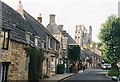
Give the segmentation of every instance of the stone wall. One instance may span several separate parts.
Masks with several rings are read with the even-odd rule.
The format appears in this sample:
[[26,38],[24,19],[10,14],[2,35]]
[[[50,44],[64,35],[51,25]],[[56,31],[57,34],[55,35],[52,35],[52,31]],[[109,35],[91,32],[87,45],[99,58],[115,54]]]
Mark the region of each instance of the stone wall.
[[10,39],[9,49],[7,50],[2,50],[2,54],[3,58],[2,56],[2,61],[10,61],[11,63],[9,67],[8,76],[8,80],[26,80],[27,78],[27,71],[25,71],[25,67],[26,53],[24,49],[26,46],[27,45],[18,42],[12,41]]

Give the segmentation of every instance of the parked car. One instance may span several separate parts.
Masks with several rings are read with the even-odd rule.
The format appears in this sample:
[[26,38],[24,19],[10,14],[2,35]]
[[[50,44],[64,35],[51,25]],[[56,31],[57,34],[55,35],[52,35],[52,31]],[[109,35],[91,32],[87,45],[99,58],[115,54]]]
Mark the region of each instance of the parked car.
[[120,82],[120,75],[119,77],[115,76],[114,76],[111,78],[113,81]]
[[102,69],[105,70],[111,69],[111,64],[105,63],[103,64],[102,65]]

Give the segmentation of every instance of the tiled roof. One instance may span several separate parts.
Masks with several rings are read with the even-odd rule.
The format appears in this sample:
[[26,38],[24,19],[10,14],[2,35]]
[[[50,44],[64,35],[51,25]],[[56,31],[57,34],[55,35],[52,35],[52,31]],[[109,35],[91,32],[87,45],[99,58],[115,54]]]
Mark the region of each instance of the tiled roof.
[[54,35],[55,34],[61,34],[62,35],[61,31],[60,30],[56,24],[57,23],[49,23],[46,28],[48,30],[49,30],[50,33]]
[[[28,32],[32,33],[32,40],[34,40],[34,36],[39,36],[42,40],[46,40],[46,36],[47,34],[52,37],[56,40],[48,30],[40,23],[36,20],[30,15],[25,11],[24,12],[24,18],[16,11],[3,2],[2,3],[2,26],[3,30],[5,28],[13,30],[10,32],[10,39],[20,42],[27,44],[25,43],[27,43],[26,39],[25,34]],[[33,46],[33,43],[32,44]]]
[[25,43],[26,43],[26,39],[25,36],[26,31],[31,31],[33,30],[29,28],[29,26],[19,13],[17,12],[13,9],[3,2],[2,5],[2,28],[7,28],[12,29],[12,30],[10,34],[10,39]]
[[26,21],[31,28],[32,29],[33,29],[37,36],[39,36],[42,40],[46,40],[46,35],[48,35],[55,39],[56,40],[54,36],[40,23],[38,21],[25,11],[24,12],[24,16],[26,20]]
[[68,34],[67,33],[68,37],[68,41],[69,45],[78,45],[72,37]]

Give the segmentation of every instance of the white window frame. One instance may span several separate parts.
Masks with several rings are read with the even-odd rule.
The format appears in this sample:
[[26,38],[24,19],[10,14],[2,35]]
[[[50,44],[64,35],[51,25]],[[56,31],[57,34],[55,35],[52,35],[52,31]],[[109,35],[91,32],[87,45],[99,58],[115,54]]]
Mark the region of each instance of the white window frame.
[[41,43],[41,48],[44,49],[45,49],[45,43],[44,39]]
[[39,47],[38,46],[38,45],[40,37],[36,36],[35,37],[35,46]]
[[55,51],[59,50],[58,49],[57,42],[55,42]]
[[32,33],[28,32],[27,32],[25,36],[28,44],[30,44],[30,43],[31,39],[30,41]]
[[52,40],[49,36],[48,41],[48,46],[51,50],[52,47],[51,44],[51,40]]

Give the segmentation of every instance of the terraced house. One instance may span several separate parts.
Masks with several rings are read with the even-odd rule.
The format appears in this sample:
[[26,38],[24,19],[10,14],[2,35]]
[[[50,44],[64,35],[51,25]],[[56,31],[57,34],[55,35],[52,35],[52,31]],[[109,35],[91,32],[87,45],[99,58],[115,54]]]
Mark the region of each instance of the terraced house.
[[64,35],[63,31],[64,33],[63,26],[64,25],[57,25],[55,20],[55,16],[57,15],[54,14],[50,14],[50,19],[48,20],[50,20],[48,25],[47,25],[46,29],[50,31],[49,32],[60,42],[60,45],[59,54],[60,52],[59,57],[59,63],[61,64],[65,63],[64,60],[67,55],[67,50],[68,42],[68,38],[64,36]]
[[[9,80],[24,80],[28,79],[29,57],[27,57],[25,50],[25,49],[28,45],[36,48],[40,48],[44,50],[44,54],[45,58],[43,64],[43,74],[47,74],[49,76],[55,74],[57,62],[57,60],[59,53],[59,41],[55,39],[49,31],[41,24],[42,18],[43,17],[38,17],[38,20],[35,19],[23,9],[23,4],[22,6],[21,1],[19,1],[19,6],[17,10],[17,11],[13,9],[3,2],[1,2],[2,6],[0,11],[2,15],[1,15],[2,17],[0,21],[2,28],[1,27],[0,48],[0,53],[1,51],[0,58],[0,62],[5,62],[9,64],[8,75],[7,74]],[[2,77],[6,76],[2,73],[4,68],[3,69],[3,65],[0,65],[0,75],[3,75],[0,77]],[[2,80],[5,78],[1,78]]]

